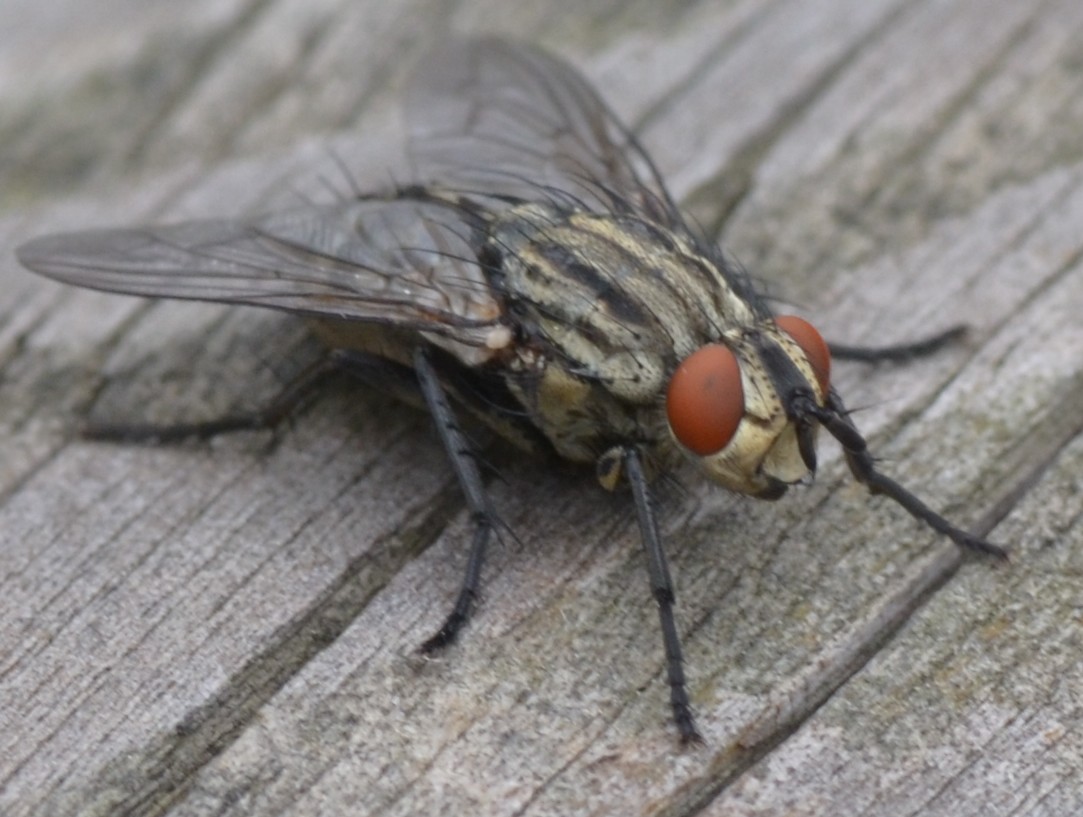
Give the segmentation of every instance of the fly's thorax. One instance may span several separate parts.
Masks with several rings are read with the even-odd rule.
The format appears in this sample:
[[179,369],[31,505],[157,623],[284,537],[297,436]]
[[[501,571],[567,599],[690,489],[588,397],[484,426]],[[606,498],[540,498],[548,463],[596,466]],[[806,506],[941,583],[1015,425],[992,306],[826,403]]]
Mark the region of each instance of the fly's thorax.
[[823,406],[828,396],[830,360],[827,347],[815,330],[801,319],[789,317],[765,320],[751,327],[727,333],[717,343],[706,345],[681,363],[670,382],[666,400],[671,439],[709,478],[737,492],[765,498],[777,498],[790,485],[808,477],[816,466],[810,450],[814,445],[815,427],[795,416],[791,406],[800,394]]
[[560,359],[569,371],[602,383],[616,398],[640,405],[660,400],[669,374],[680,357],[698,346],[702,337],[716,336],[727,328],[754,321],[757,308],[741,290],[736,274],[705,253],[687,234],[636,217],[565,210],[549,204],[534,203],[510,209],[492,225],[489,247],[499,260],[499,271],[494,278],[521,339],[542,349],[550,359]]
[[685,233],[632,216],[579,212],[540,202],[511,208],[492,222],[486,253],[494,287],[499,291],[516,334],[516,364],[510,368],[509,386],[562,455],[581,460],[595,457],[618,440],[641,440],[647,447],[666,443],[664,397],[667,381],[683,352],[695,348],[703,337],[716,336],[727,326],[744,325],[754,319],[756,311],[718,261],[710,257]]

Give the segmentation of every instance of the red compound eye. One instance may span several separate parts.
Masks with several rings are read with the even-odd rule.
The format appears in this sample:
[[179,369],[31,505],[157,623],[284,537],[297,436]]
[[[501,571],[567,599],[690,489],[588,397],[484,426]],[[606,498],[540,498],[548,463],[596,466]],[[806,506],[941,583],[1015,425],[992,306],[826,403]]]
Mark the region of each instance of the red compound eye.
[[683,361],[678,367],[669,383],[666,401],[668,421],[675,436],[682,445],[701,456],[713,454],[725,447],[733,437],[744,414],[744,402],[740,371],[736,355],[728,348],[719,344],[710,344],[699,349]]
[[810,324],[802,318],[791,315],[784,315],[776,318],[776,324],[794,340],[804,353],[816,376],[819,385],[825,394],[830,388],[830,380],[831,358],[828,345],[818,331]]

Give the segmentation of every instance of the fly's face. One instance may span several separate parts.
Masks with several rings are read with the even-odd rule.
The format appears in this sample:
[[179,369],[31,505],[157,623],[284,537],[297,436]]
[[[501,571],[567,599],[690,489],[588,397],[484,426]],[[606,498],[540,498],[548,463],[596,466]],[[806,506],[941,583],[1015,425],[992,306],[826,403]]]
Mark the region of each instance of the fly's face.
[[780,497],[789,485],[800,481],[815,472],[815,424],[802,408],[810,400],[822,408],[829,394],[830,356],[826,342],[810,324],[794,316],[782,316],[775,320],[765,320],[752,328],[730,332],[717,343],[705,345],[681,361],[669,383],[666,398],[667,419],[672,438],[709,478],[732,490],[767,500]]

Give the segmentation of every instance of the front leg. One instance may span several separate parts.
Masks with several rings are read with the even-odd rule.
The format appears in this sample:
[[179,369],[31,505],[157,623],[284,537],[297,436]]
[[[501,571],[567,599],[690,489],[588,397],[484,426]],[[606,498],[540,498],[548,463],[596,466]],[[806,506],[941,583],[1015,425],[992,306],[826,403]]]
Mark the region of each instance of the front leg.
[[825,407],[818,407],[812,399],[801,400],[797,412],[818,422],[841,444],[850,471],[856,480],[867,487],[872,494],[881,494],[890,498],[901,506],[912,516],[965,549],[1006,560],[1010,557],[1005,549],[971,534],[953,525],[898,482],[880,472],[864,438],[850,419],[841,398],[832,391]]

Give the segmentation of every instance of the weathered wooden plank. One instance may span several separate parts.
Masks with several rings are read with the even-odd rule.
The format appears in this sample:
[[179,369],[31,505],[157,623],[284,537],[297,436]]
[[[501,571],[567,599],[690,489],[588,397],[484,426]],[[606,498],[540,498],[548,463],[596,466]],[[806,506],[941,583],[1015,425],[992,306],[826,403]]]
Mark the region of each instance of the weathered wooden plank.
[[297,326],[284,317],[63,291],[0,261],[0,357],[3,367],[0,551],[3,555],[0,806],[6,814],[53,813],[582,813],[682,813],[708,801],[717,813],[909,813],[917,802],[948,814],[981,802],[984,813],[1069,813],[1082,787],[1068,775],[1079,711],[1069,687],[1079,635],[1074,519],[1078,445],[1053,458],[1080,431],[1081,185],[1079,11],[1072,3],[747,2],[660,12],[655,5],[588,4],[570,16],[553,5],[306,3],[200,4],[150,12],[112,0],[106,24],[36,22],[37,42],[82,43],[44,75],[32,73],[33,48],[5,47],[0,64],[26,75],[28,88],[0,84],[0,119],[33,125],[13,132],[19,162],[0,163],[4,194],[3,248],[45,229],[249,210],[323,173],[338,179],[323,147],[340,126],[362,138],[333,140],[362,180],[387,178],[381,157],[397,143],[393,100],[416,55],[448,30],[504,30],[561,45],[632,123],[705,224],[724,223],[726,243],[839,338],[894,341],[967,320],[975,329],[968,344],[904,368],[838,367],[836,381],[894,473],[982,531],[1012,512],[993,538],[1018,546],[1011,568],[959,567],[957,554],[887,505],[851,488],[828,444],[818,483],[773,506],[734,498],[694,482],[668,499],[667,530],[695,701],[709,746],[680,753],[668,724],[655,619],[627,498],[601,494],[588,474],[502,459],[493,499],[518,537],[494,549],[478,618],[447,657],[423,663],[412,655],[452,599],[469,533],[456,489],[426,422],[345,384],[266,446],[266,435],[174,450],[94,446],[72,440],[64,426],[84,411],[194,417],[258,398],[314,354]]

